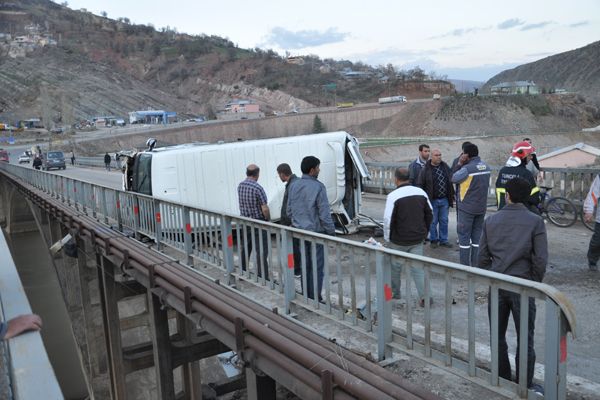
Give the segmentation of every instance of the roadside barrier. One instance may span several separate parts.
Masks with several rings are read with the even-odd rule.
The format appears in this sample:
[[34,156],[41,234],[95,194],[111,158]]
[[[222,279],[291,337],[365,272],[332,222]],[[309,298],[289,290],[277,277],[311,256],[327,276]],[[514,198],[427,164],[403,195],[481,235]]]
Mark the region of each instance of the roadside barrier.
[[[522,350],[518,361],[520,368],[519,385],[500,378],[498,364],[498,291],[507,290],[521,295],[521,308],[519,344],[521,349],[527,349],[528,299],[535,298],[542,323],[536,331],[535,341],[538,352],[538,362],[544,366],[543,376],[537,377],[544,386],[546,399],[566,399],[567,333],[575,334],[575,310],[563,293],[548,285],[427,257],[410,254],[372,245],[222,213],[159,200],[140,194],[111,189],[91,183],[8,164],[1,164],[0,170],[23,180],[82,213],[139,239],[144,236],[153,239],[159,249],[166,246],[181,252],[189,265],[207,263],[223,270],[226,284],[233,285],[237,279],[242,279],[281,295],[285,312],[290,313],[300,307],[307,308],[371,336],[377,340],[376,356],[377,360],[392,359],[397,352],[406,352],[478,380],[482,384],[512,390],[523,398],[527,397],[526,376],[527,352]],[[423,309],[414,304],[417,300],[410,277],[410,268],[423,270],[425,276],[424,297],[433,301],[425,301]],[[402,293],[405,302],[404,306],[393,299],[400,295],[392,291],[391,262],[403,264]],[[323,259],[323,276],[322,299],[310,294],[319,293],[318,279],[309,280],[321,273],[317,265]],[[295,277],[294,265],[300,261],[301,277]],[[452,306],[456,300],[467,305],[463,308]],[[490,297],[490,316],[487,312],[488,292]],[[260,258],[255,255],[260,248]]]

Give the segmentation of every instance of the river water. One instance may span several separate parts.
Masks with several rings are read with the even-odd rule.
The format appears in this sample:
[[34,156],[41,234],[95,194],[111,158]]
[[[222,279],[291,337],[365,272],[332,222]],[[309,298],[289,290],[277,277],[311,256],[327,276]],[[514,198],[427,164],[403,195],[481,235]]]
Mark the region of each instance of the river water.
[[40,315],[43,321],[42,338],[65,399],[84,399],[89,396],[85,381],[79,354],[72,331],[71,324],[62,295],[58,280],[47,249],[38,231],[8,235],[7,238],[14,261],[33,312]]

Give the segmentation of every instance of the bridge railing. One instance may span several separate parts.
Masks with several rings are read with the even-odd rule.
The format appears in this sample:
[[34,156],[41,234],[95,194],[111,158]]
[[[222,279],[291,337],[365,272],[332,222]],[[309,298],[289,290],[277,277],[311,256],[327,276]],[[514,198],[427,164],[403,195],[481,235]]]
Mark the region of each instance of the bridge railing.
[[[32,399],[56,399],[63,398],[62,393],[39,332],[30,332],[12,338],[7,341],[0,340],[0,398],[5,399],[23,400]],[[28,314],[32,312],[21,281],[4,236],[0,230],[0,253],[2,257],[2,262],[0,270],[0,320],[6,321],[19,315]]]
[[[552,195],[566,197],[572,200],[577,204],[582,204],[588,192],[590,186],[596,174],[600,173],[600,168],[544,168],[541,175],[542,179],[538,181],[538,185],[552,187]],[[363,182],[364,191],[374,193],[385,194],[395,189],[394,176],[395,169],[399,167],[407,167],[408,163],[366,163],[372,178],[372,180]],[[489,196],[495,199],[494,190],[498,172],[500,168],[493,166],[490,178],[490,191]]]
[[[477,378],[488,384],[513,390],[522,397],[527,396],[526,377],[527,351],[520,352],[520,373],[518,386],[499,377],[498,334],[498,292],[505,290],[521,294],[520,347],[527,348],[528,298],[538,300],[538,319],[544,328],[536,330],[535,342],[543,372],[535,378],[544,384],[547,399],[564,399],[566,395],[567,333],[575,330],[574,308],[564,295],[548,285],[427,257],[414,255],[382,247],[305,231],[209,210],[200,209],[160,200],[130,192],[125,192],[13,165],[1,164],[0,169],[32,185],[69,206],[132,236],[146,236],[154,240],[158,248],[168,246],[182,253],[190,265],[207,263],[222,269],[226,283],[233,284],[237,277],[281,296],[287,314],[303,307],[329,317],[376,339],[377,346],[371,350],[379,360],[393,357],[394,351],[404,351],[423,358],[435,360],[467,376]],[[424,297],[433,299],[421,308],[410,275],[410,268],[423,271],[425,279]],[[405,265],[402,280],[403,303],[393,300],[401,293],[393,293],[391,279],[392,263]],[[317,276],[322,272],[316,267],[319,259],[323,259],[322,299],[310,295],[310,275]],[[318,280],[312,280],[312,293],[319,293]],[[301,276],[295,277],[294,263],[300,264]],[[488,293],[490,306],[489,320],[487,303]]]

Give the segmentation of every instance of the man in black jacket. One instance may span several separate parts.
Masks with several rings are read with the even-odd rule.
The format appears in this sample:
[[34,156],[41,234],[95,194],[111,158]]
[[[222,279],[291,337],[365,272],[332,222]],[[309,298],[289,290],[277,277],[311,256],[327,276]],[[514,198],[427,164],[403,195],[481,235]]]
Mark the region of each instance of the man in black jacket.
[[427,194],[433,209],[433,220],[429,230],[429,239],[432,247],[441,246],[451,248],[452,246],[448,241],[448,223],[449,207],[452,207],[454,202],[454,189],[451,180],[450,168],[442,159],[442,152],[438,149],[431,150],[431,156],[423,168],[417,181],[417,186],[421,187]]
[[[514,178],[506,183],[506,206],[485,220],[480,242],[479,267],[499,273],[530,280],[541,282],[545,274],[548,257],[547,236],[543,219],[538,215],[530,212],[524,204],[529,199],[530,189],[529,182],[521,178]],[[517,335],[516,372],[517,382],[519,375],[519,350],[520,322],[520,294],[504,290],[498,290],[498,330],[499,376],[511,381],[511,369],[508,354],[508,347],[505,336],[511,311]],[[534,298],[529,297],[528,302],[527,387],[539,391],[539,386],[532,383],[535,362],[534,337],[536,310]],[[491,307],[488,303],[488,312],[491,319]]]
[[[395,181],[397,188],[387,196],[384,214],[384,239],[392,249],[419,255],[423,255],[423,241],[426,237],[432,220],[432,209],[426,193],[420,188],[410,185],[408,169],[398,168],[395,172]],[[400,299],[400,283],[403,266],[400,258],[392,257],[392,292],[394,298]],[[424,272],[422,268],[409,267],[418,293],[420,306],[424,306]]]
[[[281,181],[286,183],[280,214],[280,224],[287,226],[291,226],[292,222],[287,213],[287,207],[289,190],[291,186],[298,177],[293,173],[288,163],[283,163],[277,166],[277,172]],[[300,240],[294,237],[293,242],[294,271],[296,276],[300,275],[302,271],[301,266],[301,257]]]

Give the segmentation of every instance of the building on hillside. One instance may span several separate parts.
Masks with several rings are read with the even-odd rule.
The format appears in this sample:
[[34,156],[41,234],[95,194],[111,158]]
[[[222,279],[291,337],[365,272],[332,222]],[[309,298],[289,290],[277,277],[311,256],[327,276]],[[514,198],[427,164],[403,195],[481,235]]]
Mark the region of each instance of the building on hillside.
[[299,56],[288,56],[286,60],[288,64],[303,65],[305,64],[305,61],[303,57]]
[[530,94],[539,94],[539,89],[537,85],[532,81],[516,81],[512,82],[504,82],[491,86],[491,95],[507,95]]
[[173,121],[177,116],[176,112],[172,112],[163,110],[147,110],[143,111],[134,111],[129,113],[129,124],[138,124],[142,123],[149,124],[167,124]]
[[222,110],[218,112],[217,119],[222,120],[239,120],[263,118],[264,117],[264,113],[260,111],[260,106],[250,100],[241,99],[239,100],[235,100],[228,103],[225,106]]
[[42,128],[44,127],[40,119],[38,118],[30,118],[32,119],[23,120],[19,121],[18,126],[22,127],[26,129],[31,129]]
[[260,112],[260,108],[258,104],[254,103],[249,100],[236,100],[226,104],[224,111],[231,113],[255,113]]
[[345,70],[341,72],[342,76],[347,79],[368,79],[372,77],[373,76],[372,72],[366,71],[361,71]]
[[600,149],[583,143],[579,143],[556,150],[544,155],[538,156],[539,165],[543,168],[569,168],[588,167],[596,165],[599,163]]

